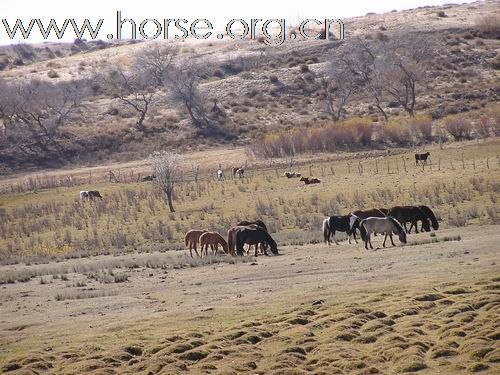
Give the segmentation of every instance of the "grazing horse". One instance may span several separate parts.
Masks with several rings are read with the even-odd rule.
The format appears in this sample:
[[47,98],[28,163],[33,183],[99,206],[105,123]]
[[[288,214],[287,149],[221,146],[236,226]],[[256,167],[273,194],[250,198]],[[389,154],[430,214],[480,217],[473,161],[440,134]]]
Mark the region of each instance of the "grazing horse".
[[301,173],[297,172],[289,172],[287,171],[286,173],[285,171],[283,176],[289,178],[297,178],[301,177]]
[[97,198],[102,200],[102,197],[98,190],[89,190],[88,193],[88,198],[91,200],[97,199]]
[[[425,230],[426,232],[430,232],[430,227],[428,218],[420,208],[416,206],[395,206],[390,209],[388,215],[398,220],[404,227],[407,233],[411,233],[412,226],[415,226],[416,233],[419,233],[417,225],[418,220],[422,222],[422,230]],[[411,224],[410,228],[408,231],[406,225],[409,221]]]
[[[439,228],[439,224],[437,219],[435,215],[431,209],[427,206],[423,205],[419,206],[418,206],[422,211],[428,220],[430,220],[432,227],[434,230],[438,230]],[[411,231],[411,226],[410,229]]]
[[81,201],[82,200],[88,200],[89,198],[89,192],[87,191],[80,191],[79,196]]
[[346,215],[344,216],[331,216],[327,218],[323,221],[323,226],[324,242],[330,245],[330,239],[332,236],[334,241],[338,246],[338,243],[335,237],[335,231],[344,232],[348,235],[349,243],[351,243],[351,235],[354,235],[354,239],[357,244],[355,232],[351,230],[351,222],[350,224],[351,215]]
[[229,254],[227,241],[217,232],[205,232],[200,235],[199,240],[201,252],[201,256],[203,256],[203,250],[205,250],[205,255],[208,255],[208,247],[210,246],[214,255],[217,253],[219,243],[222,247],[223,251],[227,254]]
[[385,239],[384,237],[383,247],[385,247],[386,240],[389,235],[391,242],[393,246],[396,246],[393,241],[392,234],[394,233],[399,236],[399,240],[403,243],[407,242],[405,229],[403,227],[397,220],[392,217],[388,216],[386,217],[371,217],[361,220],[360,225],[360,232],[362,240],[365,242],[365,249],[368,249],[368,243],[370,244],[370,248],[373,249],[371,241],[371,234],[376,232],[379,233],[385,233]]
[[156,179],[156,176],[154,175],[145,175],[147,176],[143,176],[141,179],[142,182],[150,182]]
[[218,169],[220,170],[217,170],[217,178],[219,181],[224,180],[224,173],[222,169]]
[[304,182],[305,185],[314,184],[320,183],[321,182],[318,178],[312,177],[301,177],[299,181]]
[[425,152],[427,153],[419,154],[415,154],[415,157],[416,165],[418,165],[420,161],[424,166],[425,165],[427,164],[427,160],[430,155],[430,152]]
[[355,233],[357,228],[359,231],[359,224],[361,220],[370,217],[383,217],[387,216],[388,210],[385,208],[372,208],[374,209],[364,210],[358,210],[351,213],[350,226],[352,232]]
[[[250,221],[244,220],[238,223],[237,226],[243,226],[256,225],[260,227],[261,227],[268,232],[267,226],[266,226],[262,220],[259,219],[254,221]],[[265,243],[261,243],[260,246],[263,253],[267,252],[267,244]],[[255,246],[255,250],[257,253],[258,249],[258,244],[256,244]],[[251,249],[251,245],[250,245],[247,252],[247,256]]]
[[194,249],[195,252],[197,256],[201,256],[200,255],[197,250],[197,245],[199,242],[200,236],[204,233],[209,232],[206,230],[189,230],[185,235],[185,245],[190,247],[189,248],[189,249],[191,257],[193,257],[192,250]]
[[[268,232],[261,227],[257,226],[241,226],[236,232],[235,239],[236,251],[237,255],[243,255],[244,249],[244,244],[251,244],[267,243],[270,248],[272,253],[276,255],[278,254],[278,250],[277,245],[275,241]],[[255,256],[257,256],[257,252],[256,250]]]
[[243,167],[234,167],[233,166],[232,171],[233,178],[237,177],[242,178],[244,177],[244,172],[245,172]]

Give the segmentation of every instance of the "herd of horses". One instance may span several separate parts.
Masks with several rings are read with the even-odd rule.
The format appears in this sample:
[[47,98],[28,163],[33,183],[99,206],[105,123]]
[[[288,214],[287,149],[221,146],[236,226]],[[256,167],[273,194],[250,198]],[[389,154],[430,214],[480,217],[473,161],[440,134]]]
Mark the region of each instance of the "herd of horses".
[[[331,216],[325,219],[322,226],[324,239],[325,243],[330,244],[331,237],[336,244],[338,243],[335,237],[336,232],[346,232],[350,244],[352,236],[357,244],[356,233],[358,229],[361,239],[364,241],[366,250],[369,244],[372,250],[371,234],[385,234],[383,245],[384,247],[388,236],[395,247],[392,236],[394,234],[398,235],[400,241],[403,243],[407,242],[406,234],[414,228],[416,233],[418,233],[418,223],[421,222],[421,231],[431,232],[431,227],[435,230],[439,230],[439,224],[434,212],[427,206],[421,205],[419,206],[396,206],[389,209],[385,208],[375,208],[368,210],[358,210],[343,216]],[[407,229],[407,223],[411,225]]]
[[[223,236],[216,232],[211,232],[207,230],[202,230],[192,229],[185,234],[185,244],[189,249],[191,257],[193,257],[193,249],[197,256],[203,257],[203,254],[208,255],[208,249],[210,248],[213,254],[217,254],[219,244],[224,252],[224,253],[232,256],[245,255],[244,245],[249,245],[246,254],[248,255],[253,245],[255,248],[255,257],[259,252],[259,248],[265,255],[269,255],[267,251],[270,248],[272,255],[279,255],[278,250],[277,243],[268,232],[266,225],[260,220],[255,221],[242,221],[228,230],[227,235],[227,241]],[[198,252],[198,244],[200,247],[200,252]]]

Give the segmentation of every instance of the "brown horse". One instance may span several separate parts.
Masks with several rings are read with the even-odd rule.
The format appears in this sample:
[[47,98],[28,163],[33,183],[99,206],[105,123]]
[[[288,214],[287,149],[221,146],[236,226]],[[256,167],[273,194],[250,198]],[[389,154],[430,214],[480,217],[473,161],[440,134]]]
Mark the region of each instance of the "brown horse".
[[301,173],[297,172],[290,172],[286,171],[283,176],[289,178],[297,178],[301,177]]
[[321,182],[322,181],[317,178],[313,177],[301,177],[299,181],[304,182],[305,185],[313,184],[317,184]]
[[189,230],[185,235],[185,245],[188,246],[189,244],[189,249],[191,257],[193,257],[192,252],[193,248],[197,256],[201,256],[200,255],[197,250],[197,245],[199,242],[200,236],[204,233],[209,231],[206,230]]
[[90,190],[86,193],[88,193],[88,198],[91,200],[97,199],[101,199],[102,201],[102,197],[98,190]]
[[199,238],[201,253],[202,257],[205,249],[205,255],[208,255],[208,248],[210,244],[210,246],[214,255],[217,253],[219,243],[222,247],[223,251],[227,254],[229,254],[227,241],[217,232],[204,232]]

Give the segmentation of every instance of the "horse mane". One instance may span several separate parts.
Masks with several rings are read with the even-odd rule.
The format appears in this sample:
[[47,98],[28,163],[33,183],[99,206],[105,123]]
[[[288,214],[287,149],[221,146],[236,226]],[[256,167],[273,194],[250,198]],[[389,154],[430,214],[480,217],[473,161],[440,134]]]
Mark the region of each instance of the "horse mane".
[[436,231],[439,227],[439,224],[433,212],[428,206],[423,205],[419,206],[419,207],[426,217],[430,219],[432,224],[432,226]]
[[405,231],[403,227],[399,222],[398,220],[391,216],[387,216],[387,217],[398,229],[398,234]]

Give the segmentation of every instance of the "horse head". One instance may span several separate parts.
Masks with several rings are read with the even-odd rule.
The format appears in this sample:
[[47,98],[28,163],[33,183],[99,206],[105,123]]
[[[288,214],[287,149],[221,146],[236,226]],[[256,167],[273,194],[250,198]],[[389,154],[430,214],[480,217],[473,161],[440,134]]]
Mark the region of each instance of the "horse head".
[[407,243],[407,238],[406,233],[403,229],[403,231],[401,231],[398,235],[400,241],[405,244]]

